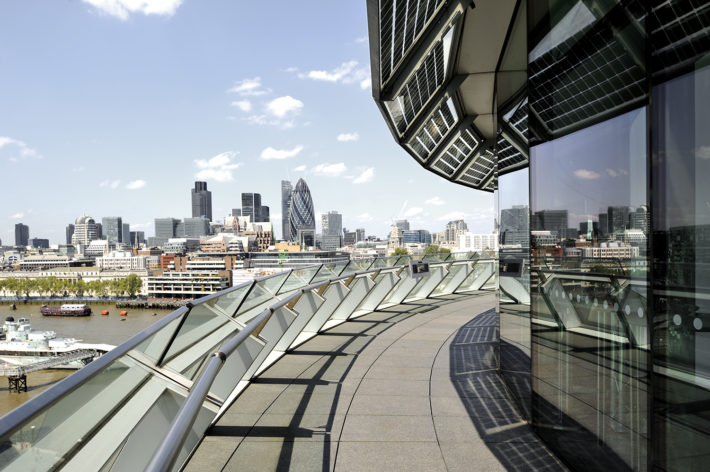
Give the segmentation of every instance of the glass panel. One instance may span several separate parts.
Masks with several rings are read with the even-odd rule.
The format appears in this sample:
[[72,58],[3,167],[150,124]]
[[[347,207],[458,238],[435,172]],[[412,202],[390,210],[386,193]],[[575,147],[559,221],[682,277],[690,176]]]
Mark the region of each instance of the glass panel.
[[274,281],[270,278],[256,282],[242,304],[237,315],[244,313],[253,308],[269,300],[274,298],[275,293],[266,288],[270,287],[277,290],[288,275],[288,273],[278,274]]
[[211,354],[218,343],[231,333],[237,330],[239,326],[233,320],[207,304],[199,304],[191,308],[165,356],[164,366],[179,373],[185,373],[188,366],[193,364],[197,359],[201,359]]
[[168,345],[172,339],[175,332],[181,324],[183,319],[186,314],[182,314],[184,315],[174,320],[160,330],[149,337],[135,348],[135,350],[140,352],[151,360],[156,364],[160,361],[161,357],[168,347]]
[[320,265],[302,269],[295,269],[290,272],[286,281],[282,286],[278,293],[284,293],[307,286],[320,269]]
[[582,470],[600,469],[647,469],[648,429],[647,406],[649,369],[647,343],[647,304],[643,289],[631,292],[631,281],[642,288],[646,282],[648,222],[646,120],[647,108],[641,108],[530,149],[531,264],[532,418],[537,431],[565,461]]
[[281,272],[283,273],[270,276],[263,279],[256,283],[273,294],[276,294],[289,275],[288,271]]
[[[654,310],[654,369],[656,373],[654,384],[654,448],[657,452],[655,466],[660,470],[702,470],[708,466],[710,446],[710,204],[710,186],[708,182],[710,171],[710,67],[706,67],[653,88],[653,192],[653,246],[654,254],[652,306]],[[659,55],[669,61],[676,61],[693,52],[685,47],[671,54],[663,50]],[[669,6],[660,9],[657,14],[678,14]],[[695,8],[690,8],[689,15],[680,22],[687,26]],[[671,24],[665,24],[664,31],[676,30]],[[673,72],[673,68],[664,68],[663,73]],[[678,38],[662,38],[670,42]]]
[[56,403],[40,413],[8,435],[0,439],[5,446],[0,453],[0,464],[10,470],[50,470],[64,463],[80,445],[89,441],[92,437],[119,409],[125,398],[130,397],[136,389],[142,385],[149,376],[148,372],[127,356],[123,356],[112,363],[98,374],[79,386]]
[[331,278],[338,277],[346,266],[348,265],[348,262],[336,262],[338,263],[323,264],[316,275],[313,279],[312,283],[319,282]]
[[214,304],[222,310],[226,314],[230,316],[234,316],[238,308],[249,288],[250,283],[222,295],[218,298]]

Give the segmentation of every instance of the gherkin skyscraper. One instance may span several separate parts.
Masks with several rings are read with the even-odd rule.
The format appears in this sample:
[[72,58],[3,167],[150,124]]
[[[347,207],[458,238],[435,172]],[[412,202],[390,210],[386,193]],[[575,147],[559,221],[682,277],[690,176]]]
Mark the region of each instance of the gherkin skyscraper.
[[306,183],[303,179],[299,179],[292,193],[288,219],[291,238],[298,242],[303,246],[313,246],[315,243],[315,215],[311,195],[308,187]]

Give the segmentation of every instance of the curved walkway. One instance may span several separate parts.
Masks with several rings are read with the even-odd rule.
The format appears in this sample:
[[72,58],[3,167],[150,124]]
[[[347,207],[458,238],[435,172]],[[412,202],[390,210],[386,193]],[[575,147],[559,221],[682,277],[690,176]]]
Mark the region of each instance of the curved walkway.
[[493,309],[496,299],[491,292],[473,295],[428,299],[396,306],[348,321],[308,341],[281,359],[251,384],[207,434],[186,467],[186,471],[247,470],[331,470],[342,471],[385,470],[458,471],[481,470],[563,470],[557,461],[538,440],[529,427],[517,414],[495,370],[498,365],[498,320]]

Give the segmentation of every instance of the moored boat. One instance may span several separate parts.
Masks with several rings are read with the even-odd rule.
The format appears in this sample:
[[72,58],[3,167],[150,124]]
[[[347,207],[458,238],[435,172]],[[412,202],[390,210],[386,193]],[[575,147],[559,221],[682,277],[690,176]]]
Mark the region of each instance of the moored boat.
[[91,308],[86,304],[64,304],[59,307],[50,307],[46,305],[43,305],[40,310],[41,314],[45,316],[87,316],[91,315]]

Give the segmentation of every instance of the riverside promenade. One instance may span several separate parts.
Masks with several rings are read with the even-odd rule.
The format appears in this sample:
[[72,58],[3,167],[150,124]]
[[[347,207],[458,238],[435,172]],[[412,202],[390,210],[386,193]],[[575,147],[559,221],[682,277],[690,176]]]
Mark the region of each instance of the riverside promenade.
[[206,435],[184,470],[194,472],[244,470],[361,471],[366,470],[411,471],[566,470],[536,437],[527,423],[519,416],[498,373],[498,318],[495,311],[496,296],[490,292],[479,292],[473,295],[455,295],[399,305],[353,319],[313,338],[280,359],[251,384]]

